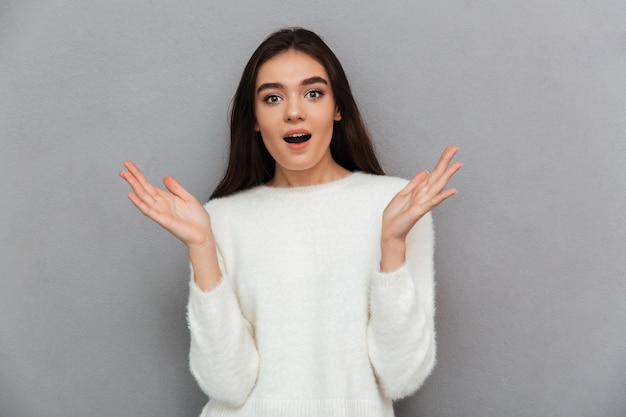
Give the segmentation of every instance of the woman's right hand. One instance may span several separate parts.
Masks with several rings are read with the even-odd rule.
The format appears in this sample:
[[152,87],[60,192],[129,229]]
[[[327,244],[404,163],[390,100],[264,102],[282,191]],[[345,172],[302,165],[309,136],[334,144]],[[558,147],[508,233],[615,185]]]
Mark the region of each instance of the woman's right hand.
[[205,247],[213,244],[210,219],[209,215],[202,205],[193,195],[188,192],[171,176],[166,176],[163,181],[167,191],[161,189],[151,184],[139,169],[130,161],[125,161],[124,165],[127,170],[120,172],[120,176],[128,183],[134,192],[128,194],[128,198],[143,214],[157,223],[183,242],[190,249],[196,247]]

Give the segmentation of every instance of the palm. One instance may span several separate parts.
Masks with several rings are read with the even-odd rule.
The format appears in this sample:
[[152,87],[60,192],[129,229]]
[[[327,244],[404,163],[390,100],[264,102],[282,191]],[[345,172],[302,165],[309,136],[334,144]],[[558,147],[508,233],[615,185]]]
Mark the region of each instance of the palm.
[[188,246],[205,244],[211,233],[210,217],[199,201],[189,193],[171,176],[166,176],[163,181],[167,190],[163,190],[151,184],[132,162],[128,161],[124,163],[128,170],[120,174],[129,184],[133,190],[128,196],[135,206],[145,215],[163,227]]
[[383,240],[404,240],[411,229],[423,216],[445,200],[456,193],[456,189],[444,189],[452,176],[461,168],[462,164],[458,162],[450,165],[452,159],[459,149],[455,147],[448,147],[444,152],[432,172],[423,171],[419,173],[393,198],[384,211],[383,216]]

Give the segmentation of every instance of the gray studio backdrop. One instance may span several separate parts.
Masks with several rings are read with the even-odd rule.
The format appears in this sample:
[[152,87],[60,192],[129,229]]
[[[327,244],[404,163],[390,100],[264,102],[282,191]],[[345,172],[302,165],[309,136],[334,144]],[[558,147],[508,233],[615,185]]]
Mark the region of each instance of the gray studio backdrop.
[[406,177],[432,166],[446,144],[459,144],[464,168],[454,181],[461,194],[435,211],[436,232],[438,366],[419,393],[395,405],[399,417],[420,416],[626,416],[626,203],[624,158],[626,147],[626,1],[505,1],[473,0],[411,1],[390,3],[324,0],[283,2],[121,0],[71,1],[0,1],[0,417],[197,416],[206,400],[187,370],[188,334],[185,321],[188,269],[184,246],[138,213],[126,199],[127,185],[116,176],[124,159],[134,159],[155,183],[171,172],[200,199],[206,200],[224,166],[228,106],[245,61],[267,33],[284,26],[303,25],[320,33],[342,60],[388,173]]

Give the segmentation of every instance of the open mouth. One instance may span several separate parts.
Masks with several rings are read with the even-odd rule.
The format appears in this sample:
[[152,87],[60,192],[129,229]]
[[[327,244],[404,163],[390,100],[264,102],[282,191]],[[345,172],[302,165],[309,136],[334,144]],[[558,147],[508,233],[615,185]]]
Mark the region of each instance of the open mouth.
[[287,143],[294,144],[302,143],[307,141],[311,138],[311,134],[295,134],[284,137],[284,139]]

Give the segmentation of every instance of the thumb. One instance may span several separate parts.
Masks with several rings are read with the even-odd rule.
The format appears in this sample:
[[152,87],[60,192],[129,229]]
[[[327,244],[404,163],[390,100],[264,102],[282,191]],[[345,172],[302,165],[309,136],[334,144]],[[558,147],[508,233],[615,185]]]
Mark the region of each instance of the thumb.
[[186,201],[196,198],[186,190],[175,178],[170,175],[166,175],[163,180],[163,183],[168,190],[173,194],[181,198]]

